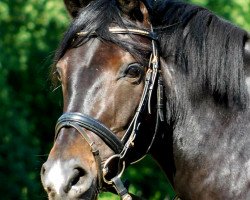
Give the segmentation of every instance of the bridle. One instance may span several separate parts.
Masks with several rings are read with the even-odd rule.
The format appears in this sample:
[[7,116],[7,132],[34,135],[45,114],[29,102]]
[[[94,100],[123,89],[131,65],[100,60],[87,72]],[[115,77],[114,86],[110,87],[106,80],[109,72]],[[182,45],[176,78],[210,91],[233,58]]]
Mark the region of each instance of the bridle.
[[[134,141],[139,131],[139,128],[141,124],[141,118],[147,103],[148,107],[148,111],[151,115],[151,102],[152,94],[157,78],[158,80],[157,95],[157,126],[159,125],[159,121],[164,121],[163,108],[163,85],[160,70],[156,35],[154,31],[148,31],[130,28],[126,29],[113,27],[115,28],[109,28],[109,32],[116,34],[131,34],[145,36],[152,40],[152,52],[150,58],[146,75],[144,89],[136,112],[126,132],[121,140],[117,138],[115,134],[111,131],[103,124],[97,120],[85,114],[74,112],[65,112],[58,120],[55,129],[55,141],[61,129],[71,127],[75,128],[88,143],[91,148],[91,151],[94,156],[96,162],[98,174],[98,189],[101,190],[108,189],[103,186],[103,182],[108,185],[112,185],[116,190],[117,194],[124,200],[128,200],[132,199],[126,188],[121,180],[121,177],[125,168],[126,163],[125,159],[128,151],[134,146]],[[101,159],[99,154],[99,150],[94,141],[92,141],[85,131],[86,129],[94,133],[102,139],[104,143],[113,150],[115,154],[106,160],[102,168]],[[117,160],[117,174],[113,177],[108,177],[109,171],[109,164]],[[148,153],[156,137],[157,131],[155,131],[147,150],[146,154]],[[96,35],[96,33],[82,32],[78,32],[77,35],[79,36]]]
[[[145,108],[147,105],[148,109],[148,113],[151,114],[151,104],[152,94],[157,82],[157,108],[156,127],[150,143],[145,154],[146,155],[149,151],[156,137],[160,122],[164,121],[163,106],[163,85],[159,62],[157,43],[157,34],[151,29],[153,31],[148,31],[130,28],[119,28],[115,27],[109,29],[110,32],[116,34],[133,34],[148,37],[152,42],[152,50],[145,79],[145,83],[141,99],[135,114],[126,132],[121,140],[110,130],[103,124],[90,116],[81,113],[73,112],[65,112],[58,120],[55,129],[55,141],[61,129],[71,127],[75,128],[88,143],[94,156],[96,162],[98,174],[98,190],[108,190],[108,188],[102,184],[113,186],[116,190],[117,194],[124,200],[128,200],[132,199],[121,179],[126,164],[128,151],[134,148],[134,142],[139,132],[142,121],[142,115],[146,109]],[[94,133],[102,139],[104,143],[113,150],[115,154],[106,160],[103,166],[102,165],[99,150],[94,141],[92,141],[85,130],[86,129]],[[114,177],[110,177],[109,164],[117,161],[117,172]],[[82,32],[78,32],[77,35],[82,36],[96,35],[96,33]]]

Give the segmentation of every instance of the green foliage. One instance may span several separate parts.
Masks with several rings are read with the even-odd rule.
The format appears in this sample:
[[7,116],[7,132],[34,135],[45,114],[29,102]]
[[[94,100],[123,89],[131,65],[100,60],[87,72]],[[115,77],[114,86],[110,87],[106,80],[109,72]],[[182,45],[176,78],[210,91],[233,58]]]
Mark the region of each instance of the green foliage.
[[2,199],[38,199],[46,196],[41,189],[39,174],[42,160],[44,156],[40,156],[41,152],[47,152],[48,141],[53,141],[53,127],[55,121],[53,117],[57,115],[58,109],[58,101],[52,100],[57,96],[50,91],[50,84],[48,80],[48,69],[51,62],[51,57],[68,22],[67,16],[62,3],[58,1],[34,0],[0,0],[0,33],[1,37],[0,44],[0,120],[1,127],[0,132],[0,175],[1,185],[0,190]]
[[250,1],[248,0],[189,0],[189,2],[195,3],[195,4],[203,6],[213,11],[217,14],[232,22],[249,31],[250,29]]
[[[1,199],[9,200],[16,199],[26,200],[41,199],[46,199],[46,195],[43,191],[40,182],[39,174],[41,165],[46,158],[53,141],[53,132],[55,122],[61,111],[62,100],[59,92],[52,92],[48,75],[54,52],[61,38],[69,23],[69,18],[64,8],[62,0],[52,0],[48,1],[44,0],[1,0],[0,3],[0,137],[0,174],[1,188],[0,186]],[[167,181],[158,168],[148,156],[145,161],[129,168],[124,177],[130,180],[132,184],[130,188],[131,192],[149,199],[155,200],[164,199],[170,187]],[[242,0],[192,0],[196,3],[209,8],[218,14],[246,29],[250,30],[250,1]],[[111,199],[118,199],[110,194],[105,194],[100,198],[104,200]]]

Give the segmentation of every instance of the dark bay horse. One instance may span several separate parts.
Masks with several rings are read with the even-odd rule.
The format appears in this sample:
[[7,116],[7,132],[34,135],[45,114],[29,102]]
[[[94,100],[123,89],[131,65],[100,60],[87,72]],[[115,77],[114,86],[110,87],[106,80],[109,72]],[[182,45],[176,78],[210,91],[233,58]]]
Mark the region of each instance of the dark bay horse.
[[55,58],[55,66],[52,70],[53,78],[57,77],[62,86],[64,102],[63,114],[57,122],[55,141],[48,158],[41,171],[42,182],[50,200],[65,199],[96,199],[98,193],[104,190],[116,192],[124,199],[132,199],[120,178],[125,167],[150,152],[162,168],[172,183],[179,197],[185,200],[209,199],[214,200],[243,200],[250,199],[250,40],[247,32],[216,16],[205,8],[178,2],[168,1],[112,0],[98,0],[89,2],[78,0],[65,0],[65,4],[73,20],[61,43]]

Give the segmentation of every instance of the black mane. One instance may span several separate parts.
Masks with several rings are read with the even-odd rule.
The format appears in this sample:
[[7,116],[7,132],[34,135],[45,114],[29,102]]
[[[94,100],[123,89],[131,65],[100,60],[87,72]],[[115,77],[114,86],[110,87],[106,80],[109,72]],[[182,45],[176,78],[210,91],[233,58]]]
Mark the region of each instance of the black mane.
[[[76,36],[77,33],[81,31],[92,33],[95,32],[98,37],[105,41],[109,41],[117,44],[131,53],[139,60],[143,59],[149,54],[151,50],[141,44],[134,37],[133,42],[128,42],[124,40],[122,41],[117,38],[117,34],[113,34],[107,30],[111,26],[115,27],[128,28],[128,27],[133,28],[138,28],[143,29],[143,27],[139,27],[130,21],[122,17],[116,0],[100,0],[96,1],[92,1],[88,6],[84,8],[80,11],[78,16],[73,20],[68,30],[65,34],[63,39],[57,51],[55,58],[55,63],[63,56],[67,49],[78,45],[76,44],[72,45],[72,41]],[[85,41],[87,37],[82,37],[77,40],[79,44]],[[133,35],[130,36],[133,37]]]
[[[219,101],[223,101],[228,106],[237,104],[241,107],[245,107],[247,100],[245,84],[243,79],[244,75],[243,69],[244,65],[243,60],[244,43],[247,38],[247,33],[243,30],[222,19],[218,18],[216,15],[204,8],[185,3],[168,0],[155,1],[153,0],[144,1],[149,9],[152,24],[159,36],[160,54],[166,60],[169,56],[174,56],[177,68],[184,74],[183,81],[188,81],[190,91],[196,94],[205,90],[211,94]],[[116,36],[108,31],[108,27],[111,25],[122,27],[136,27],[136,25],[125,19],[121,16],[116,0],[99,0],[94,1],[80,12],[79,16],[72,22],[64,37],[55,57],[55,63],[63,56],[67,49],[72,48],[72,41],[78,31],[83,31],[96,32],[99,37],[106,41],[114,42],[131,53],[137,58],[145,58],[151,50],[142,45],[136,40],[132,43],[118,40]]]
[[155,27],[158,27],[158,35],[160,36],[161,56],[166,59],[170,56],[174,56],[176,65],[186,76],[184,81],[188,81],[189,91],[194,94],[199,94],[203,95],[209,93],[214,96],[215,100],[228,106],[238,105],[241,108],[246,107],[247,101],[246,89],[244,79],[244,64],[243,60],[244,50],[244,44],[247,39],[247,32],[232,24],[218,17],[210,11],[202,7],[173,1],[160,1],[158,5],[154,5],[152,21]]

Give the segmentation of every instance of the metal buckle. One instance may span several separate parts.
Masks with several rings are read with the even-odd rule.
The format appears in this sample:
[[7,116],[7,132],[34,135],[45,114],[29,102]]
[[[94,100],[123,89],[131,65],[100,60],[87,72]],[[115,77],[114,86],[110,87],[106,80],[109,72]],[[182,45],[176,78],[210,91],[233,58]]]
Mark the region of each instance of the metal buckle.
[[[115,189],[117,193],[121,198],[123,200],[132,200],[132,198],[128,192],[127,188],[125,187],[123,181],[122,183],[121,177],[124,171],[125,167],[125,161],[123,161],[121,160],[121,156],[118,154],[112,156],[108,159],[106,161],[104,164],[103,171],[103,178],[104,182],[108,184],[113,186]],[[118,171],[116,175],[112,178],[109,178],[109,179],[106,177],[109,172],[109,166],[108,166],[114,159],[118,159],[117,166],[118,164]]]
[[[112,156],[105,161],[103,168],[103,178],[104,182],[108,184],[112,184],[113,183],[112,178],[109,179],[106,177],[109,172],[109,166],[108,166],[114,159],[118,159],[119,162],[117,163],[118,167],[118,169],[121,169],[117,171],[119,172],[113,177],[116,177],[121,178],[122,175],[125,169],[125,161],[121,161],[121,157],[120,154],[116,154]],[[121,164],[123,165],[120,165]]]

